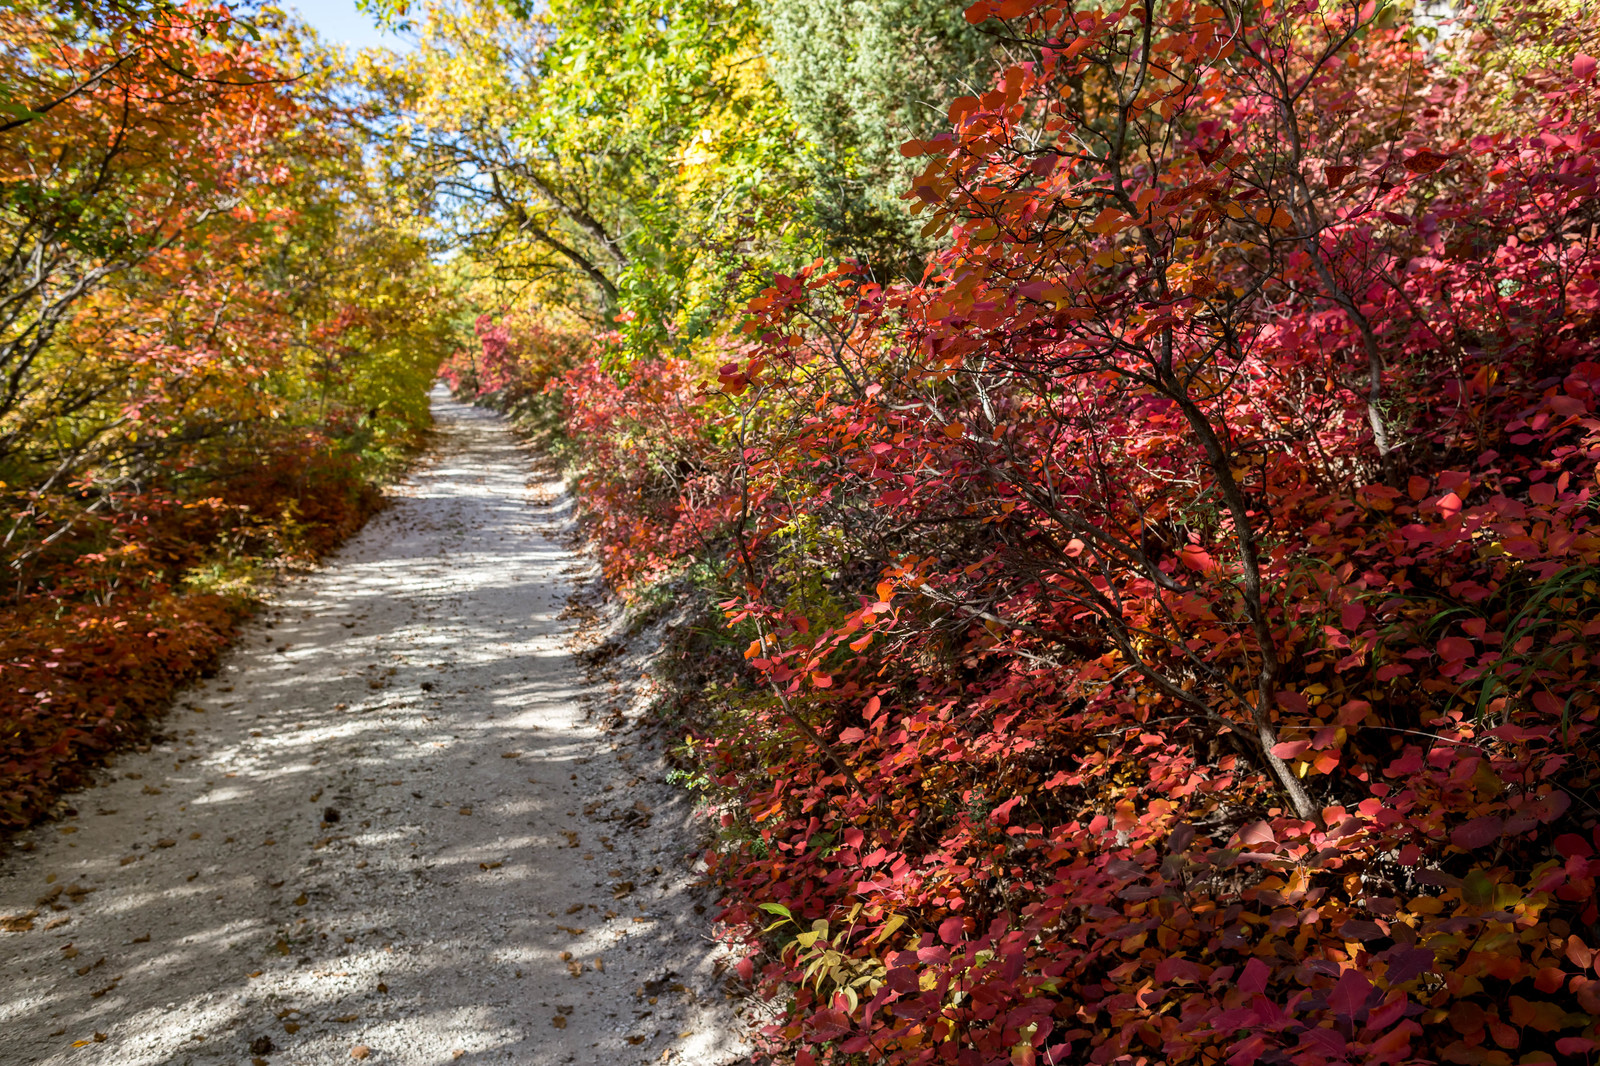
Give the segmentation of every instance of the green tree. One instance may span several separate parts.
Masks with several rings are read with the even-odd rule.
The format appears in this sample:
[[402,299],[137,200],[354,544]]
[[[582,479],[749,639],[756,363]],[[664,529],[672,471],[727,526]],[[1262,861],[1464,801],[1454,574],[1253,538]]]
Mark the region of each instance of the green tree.
[[805,139],[818,229],[826,234],[831,251],[864,259],[881,272],[920,273],[922,260],[933,247],[912,221],[901,198],[919,167],[898,152],[902,142],[927,136],[946,125],[945,106],[953,97],[985,88],[996,54],[995,40],[965,21],[962,5],[948,0],[762,0],[761,16],[772,43],[772,72]]

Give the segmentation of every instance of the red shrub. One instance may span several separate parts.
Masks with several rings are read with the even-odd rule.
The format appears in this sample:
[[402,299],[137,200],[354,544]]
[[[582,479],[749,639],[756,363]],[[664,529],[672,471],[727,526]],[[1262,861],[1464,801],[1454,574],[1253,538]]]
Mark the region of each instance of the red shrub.
[[1096,10],[1045,0],[981,1],[968,17],[1000,16],[1021,60],[987,93],[951,104],[952,131],[904,150],[930,160],[912,195],[952,243],[919,286],[880,287],[852,264],[779,278],[751,307],[750,345],[720,376],[734,410],[698,398],[678,365],[642,366],[625,386],[589,368],[571,379],[573,433],[598,447],[587,489],[614,579],[653,577],[685,552],[719,560],[744,587],[725,604],[757,681],[700,747],[729,808],[713,868],[755,953],[742,972],[794,997],[772,1035],[808,1062],[1532,1062],[1599,1049],[1600,988],[1589,975],[1596,925],[1595,719],[1600,713],[1600,541],[1593,503],[1600,463],[1600,199],[1594,62],[1581,55],[1557,75],[1500,76],[1524,43],[1507,15],[1430,56],[1360,2],[1234,10],[1184,3]]

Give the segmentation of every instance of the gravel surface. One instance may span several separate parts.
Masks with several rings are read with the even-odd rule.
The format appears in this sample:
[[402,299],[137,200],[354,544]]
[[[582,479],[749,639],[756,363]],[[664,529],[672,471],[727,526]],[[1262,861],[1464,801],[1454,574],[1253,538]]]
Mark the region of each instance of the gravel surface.
[[721,1066],[749,1054],[723,990],[704,900],[691,885],[688,800],[663,781],[652,751],[602,728],[573,653],[569,593],[593,577],[589,562],[569,549],[570,502],[556,476],[537,472],[500,418],[434,394],[441,446],[384,511],[318,572],[285,582],[213,678],[187,692],[148,751],[121,757],[101,785],[68,798],[73,811],[15,840],[0,862],[0,1061],[151,1064],[394,1062],[681,1063]]

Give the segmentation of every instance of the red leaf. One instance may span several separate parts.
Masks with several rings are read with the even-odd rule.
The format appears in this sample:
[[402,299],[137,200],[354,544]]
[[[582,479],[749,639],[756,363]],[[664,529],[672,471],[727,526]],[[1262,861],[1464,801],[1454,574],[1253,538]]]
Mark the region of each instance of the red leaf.
[[1488,845],[1499,837],[1504,827],[1504,820],[1497,816],[1483,816],[1468,821],[1451,832],[1451,843],[1468,850],[1474,850]]
[[1329,1003],[1332,1010],[1338,1015],[1353,1018],[1364,1009],[1372,987],[1368,978],[1358,970],[1351,969],[1344,971],[1330,996]]
[[1239,991],[1250,996],[1261,994],[1266,988],[1271,972],[1271,967],[1259,958],[1251,958],[1241,973],[1238,982]]
[[1408,170],[1417,174],[1431,174],[1436,172],[1444,166],[1452,157],[1447,154],[1438,153],[1427,149],[1421,149],[1403,162],[1403,166]]
[[807,1039],[814,1043],[820,1043],[835,1040],[851,1032],[850,1020],[844,1012],[836,1009],[828,1009],[816,1012],[809,1020],[808,1027],[810,1031]]
[[960,941],[965,932],[963,919],[956,917],[950,917],[940,924],[938,931],[940,938],[945,944],[953,945]]
[[1256,821],[1241,828],[1238,835],[1239,842],[1244,845],[1252,846],[1275,841],[1275,834],[1270,824],[1265,821]]
[[1577,78],[1586,80],[1594,76],[1597,66],[1596,58],[1581,52],[1575,55],[1572,61],[1572,73]]
[[1581,835],[1567,833],[1559,835],[1555,838],[1554,845],[1555,849],[1563,858],[1586,857],[1593,853],[1591,846]]
[[1344,165],[1328,166],[1325,172],[1327,184],[1330,189],[1335,189],[1342,185],[1347,178],[1359,168],[1354,166]]
[[999,825],[1005,825],[1009,823],[1011,811],[1022,802],[1022,797],[1014,797],[996,807],[990,814],[990,820]]

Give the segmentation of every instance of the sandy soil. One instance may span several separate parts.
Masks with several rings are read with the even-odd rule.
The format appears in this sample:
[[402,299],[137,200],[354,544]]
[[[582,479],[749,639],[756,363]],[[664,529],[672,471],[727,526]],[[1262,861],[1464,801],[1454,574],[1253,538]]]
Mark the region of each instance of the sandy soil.
[[319,572],[286,583],[213,678],[187,693],[148,752],[121,757],[101,785],[68,798],[75,811],[19,839],[0,862],[0,973],[0,1062],[153,1064],[394,1062],[639,1063],[667,1061],[716,1066],[747,1054],[722,991],[704,900],[690,887],[688,800],[661,780],[659,759],[596,724],[608,695],[589,693],[573,653],[568,594],[593,573],[567,546],[571,503],[552,474],[538,474],[498,417],[434,396],[442,446],[394,502]]

